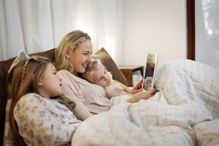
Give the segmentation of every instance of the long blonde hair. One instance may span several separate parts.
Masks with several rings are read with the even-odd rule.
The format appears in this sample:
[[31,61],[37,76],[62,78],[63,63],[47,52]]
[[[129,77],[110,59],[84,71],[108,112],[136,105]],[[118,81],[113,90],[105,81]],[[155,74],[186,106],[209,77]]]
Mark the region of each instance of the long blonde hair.
[[73,49],[73,51],[82,43],[88,40],[91,41],[91,40],[90,36],[82,31],[78,30],[74,30],[66,35],[64,37],[60,43],[58,47],[55,51],[55,65],[57,69],[57,70],[64,69],[71,71],[72,71],[73,67],[73,63],[72,65],[67,57],[66,59],[66,54],[68,50],[69,49]]
[[16,104],[22,96],[28,93],[38,93],[38,89],[37,85],[38,81],[42,78],[45,71],[47,67],[51,62],[47,58],[38,56],[34,56],[18,64],[17,64],[15,68],[12,69],[8,76],[8,90],[9,96],[12,100],[12,101],[9,114],[9,121],[11,129],[15,138],[15,144],[18,146],[21,140],[23,142],[23,139],[20,137],[14,116],[13,112]]
[[85,72],[80,74],[80,78],[81,77],[86,80],[92,83],[94,83],[94,77],[93,73],[95,70],[104,69],[105,69],[105,67],[102,63],[100,59],[92,59],[92,60],[88,65]]

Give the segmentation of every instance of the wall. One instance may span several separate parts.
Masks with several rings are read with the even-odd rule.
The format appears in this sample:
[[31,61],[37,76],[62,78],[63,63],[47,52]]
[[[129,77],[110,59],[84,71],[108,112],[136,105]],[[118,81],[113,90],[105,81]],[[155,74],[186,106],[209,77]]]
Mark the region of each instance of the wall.
[[159,64],[167,60],[178,58],[186,58],[186,4],[186,0],[123,0],[123,30],[122,50],[121,59],[119,63],[121,65],[139,65],[144,64],[148,52],[159,52]]

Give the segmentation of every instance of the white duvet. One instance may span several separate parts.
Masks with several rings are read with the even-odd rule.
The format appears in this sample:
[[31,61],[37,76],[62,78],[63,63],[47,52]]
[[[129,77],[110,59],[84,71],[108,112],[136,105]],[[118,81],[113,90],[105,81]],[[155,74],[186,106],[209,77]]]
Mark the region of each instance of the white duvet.
[[78,128],[72,139],[72,146],[86,146],[91,145],[100,146],[166,146],[186,146],[201,145],[206,146],[219,145],[219,72],[209,67],[199,63],[188,60],[180,60],[176,61],[172,61],[160,66],[157,71],[155,84],[159,92],[153,97],[147,100],[142,100],[138,103],[130,104],[126,102],[126,96],[114,97],[112,100],[112,106],[111,110],[91,117],[84,121]]

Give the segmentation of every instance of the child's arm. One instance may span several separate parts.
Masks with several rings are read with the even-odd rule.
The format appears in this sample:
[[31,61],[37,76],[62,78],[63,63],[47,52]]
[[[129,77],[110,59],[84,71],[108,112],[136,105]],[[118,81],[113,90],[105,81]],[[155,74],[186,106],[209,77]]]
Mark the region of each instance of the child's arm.
[[147,90],[142,90],[142,91],[135,94],[133,96],[127,100],[128,102],[133,103],[137,102],[142,99],[146,99],[145,100],[153,96],[157,91],[158,90],[153,89],[151,90],[149,90],[145,91]]
[[114,83],[109,86],[105,87],[106,94],[109,99],[110,99],[114,96],[120,96],[123,92],[124,91],[121,85],[117,83]]

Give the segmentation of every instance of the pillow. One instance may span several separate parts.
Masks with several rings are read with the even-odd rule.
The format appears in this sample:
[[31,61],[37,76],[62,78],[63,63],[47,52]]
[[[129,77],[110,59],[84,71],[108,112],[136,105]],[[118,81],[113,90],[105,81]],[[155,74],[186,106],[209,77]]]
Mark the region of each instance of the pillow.
[[105,67],[106,67],[106,69],[112,73],[113,79],[118,81],[126,85],[127,85],[127,80],[125,76],[123,74],[119,69],[118,67],[112,58],[107,51],[103,48],[102,48],[96,52],[93,56],[93,58],[100,59]]
[[27,52],[23,49],[21,49],[16,57],[13,61],[9,69],[8,68],[8,72],[9,74],[11,70],[20,62],[29,58],[33,55],[43,56],[48,58],[48,60],[49,58],[51,62],[54,62],[55,58],[55,49],[48,50],[43,52],[41,52],[30,54],[30,56],[29,56]]

